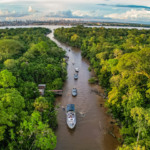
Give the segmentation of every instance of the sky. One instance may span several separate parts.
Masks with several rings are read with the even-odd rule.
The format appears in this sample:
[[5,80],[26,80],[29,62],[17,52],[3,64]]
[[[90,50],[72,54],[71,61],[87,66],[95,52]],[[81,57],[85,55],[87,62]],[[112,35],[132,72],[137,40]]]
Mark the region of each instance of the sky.
[[42,21],[63,19],[76,20],[74,19],[85,20],[101,21],[108,22],[114,22],[135,23],[141,23],[150,24],[150,0],[0,0],[0,21],[7,21],[22,20],[20,21],[33,20]]

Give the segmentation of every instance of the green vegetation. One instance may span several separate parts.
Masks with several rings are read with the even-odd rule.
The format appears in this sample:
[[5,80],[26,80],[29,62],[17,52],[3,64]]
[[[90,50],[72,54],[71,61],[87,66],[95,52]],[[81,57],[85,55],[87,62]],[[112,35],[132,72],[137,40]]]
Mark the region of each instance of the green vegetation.
[[89,83],[94,84],[98,82],[98,79],[95,77],[91,77],[88,81]]
[[95,28],[86,28],[82,26],[79,26],[71,28],[61,28],[55,30],[55,37],[59,40],[73,46],[81,48],[82,56],[87,58],[90,62],[90,64],[94,69],[94,70],[97,75],[100,84],[107,89],[108,94],[108,98],[106,101],[106,105],[109,109],[109,112],[113,114],[114,117],[120,120],[121,126],[121,133],[124,140],[123,146],[117,149],[121,150],[140,149],[145,150],[150,148],[150,30],[124,29],[117,29]]
[[[45,150],[53,150],[56,146],[56,137],[53,131],[57,126],[56,116],[56,112],[54,108],[54,100],[55,102],[54,94],[48,91],[52,89],[61,89],[66,78],[66,65],[63,58],[64,58],[65,52],[60,48],[58,48],[56,44],[50,40],[45,35],[51,32],[47,29],[41,28],[33,28],[25,29],[1,29],[0,32],[0,150],[13,150],[30,149],[34,150],[38,149]],[[46,84],[46,89],[44,97],[41,97],[38,90],[38,84]]]
[[4,39],[0,40],[0,47],[1,45],[0,50],[0,61],[2,61],[6,60],[10,58],[12,58],[16,56],[18,57],[21,56],[22,52],[23,54],[24,49],[23,45],[18,41],[16,41],[12,39]]

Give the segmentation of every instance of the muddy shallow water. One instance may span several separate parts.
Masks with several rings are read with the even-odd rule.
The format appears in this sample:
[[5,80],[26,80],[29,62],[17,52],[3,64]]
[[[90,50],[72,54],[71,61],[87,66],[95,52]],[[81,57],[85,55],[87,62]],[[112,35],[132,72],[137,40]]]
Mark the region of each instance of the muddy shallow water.
[[[58,46],[63,48],[67,53],[69,57],[68,66],[67,65],[68,76],[63,88],[63,95],[57,98],[56,102],[59,106],[57,120],[58,118],[58,129],[56,130],[57,140],[57,145],[56,150],[115,150],[119,144],[116,137],[114,139],[115,134],[118,134],[118,127],[111,124],[111,120],[110,116],[106,114],[106,110],[103,106],[104,102],[103,96],[99,96],[94,92],[95,90],[100,92],[100,95],[103,95],[104,92],[99,85],[92,85],[88,83],[88,79],[94,74],[88,71],[89,64],[86,60],[81,57],[81,52],[79,49],[71,47],[60,42],[53,38],[53,32],[47,36],[56,42]],[[75,104],[76,111],[77,115],[77,124],[74,130],[67,129],[65,111],[64,109],[69,102]],[[72,97],[71,91],[75,86],[78,91],[77,97]],[[75,67],[79,68],[78,80],[74,80]]]

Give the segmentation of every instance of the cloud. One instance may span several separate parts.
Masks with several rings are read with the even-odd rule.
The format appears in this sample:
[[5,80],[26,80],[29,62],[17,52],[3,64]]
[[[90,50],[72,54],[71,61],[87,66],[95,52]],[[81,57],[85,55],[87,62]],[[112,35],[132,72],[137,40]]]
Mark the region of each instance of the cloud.
[[129,20],[150,20],[150,11],[143,9],[140,10],[132,9],[128,11],[127,11],[124,13],[120,14],[116,13],[107,15],[104,15],[105,18],[118,19],[124,20],[122,19]]
[[[126,1],[128,0],[118,0],[120,1],[112,0],[87,0],[78,0],[74,1],[66,0],[0,0],[0,19],[4,21],[7,16],[7,20],[40,20],[55,19],[53,18],[60,19],[68,18],[71,19],[82,19],[92,20],[99,19],[107,21],[113,21],[132,22],[148,22],[150,23],[149,15],[150,7],[150,3],[144,1],[138,0]],[[97,6],[98,3],[102,3],[98,5]],[[10,2],[11,3],[6,3],[6,2]]]
[[109,6],[114,7],[118,7],[131,8],[139,8],[150,9],[150,7],[141,5],[123,5],[119,4],[115,5],[105,4],[96,4],[102,6],[107,6],[105,7]]
[[28,12],[30,13],[37,12],[31,7],[33,6],[29,6],[28,8]]
[[66,10],[68,11],[63,11],[51,12],[47,15],[45,16],[48,17],[54,17],[59,18],[57,17],[62,18],[99,18],[100,16],[100,11],[99,10],[93,11],[88,11],[74,10],[76,11]]
[[90,11],[92,12],[86,11],[77,10],[72,12],[73,16],[85,18],[83,17],[92,17],[94,12]]
[[0,3],[7,3],[14,2],[16,0],[0,0]]
[[63,11],[51,12],[47,15],[45,16],[48,17],[55,17],[58,18],[56,17],[65,18],[72,18],[73,16],[71,11],[69,10],[65,11]]
[[4,19],[8,21],[19,20],[25,21],[28,20],[40,20],[40,19],[42,16],[35,14],[31,13],[33,14],[27,14],[23,16],[24,15],[20,16],[14,16],[10,17],[12,16],[8,16]]
[[18,17],[28,15],[26,13],[22,13],[22,12],[19,13],[14,10],[12,11],[4,10],[0,10],[0,16],[1,18],[6,17]]
[[150,9],[150,7],[146,6],[138,5],[115,5],[116,7],[120,7],[133,8],[141,8]]
[[4,17],[10,15],[11,15],[11,16],[16,14],[16,12],[14,11],[11,12],[7,10],[2,10],[4,11],[0,10],[0,17]]

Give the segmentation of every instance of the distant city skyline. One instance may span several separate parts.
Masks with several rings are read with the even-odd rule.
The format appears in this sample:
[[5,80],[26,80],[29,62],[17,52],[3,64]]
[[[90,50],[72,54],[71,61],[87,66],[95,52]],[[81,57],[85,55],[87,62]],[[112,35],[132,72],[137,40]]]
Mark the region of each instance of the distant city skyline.
[[10,21],[19,20],[23,21],[28,20],[33,20],[44,21],[54,19],[60,19],[62,18],[88,20],[96,20],[110,22],[139,23],[143,23],[150,24],[150,0],[143,0],[145,1],[137,0],[128,1],[126,0],[87,0],[78,0],[74,1],[68,0],[0,0],[0,21]]

